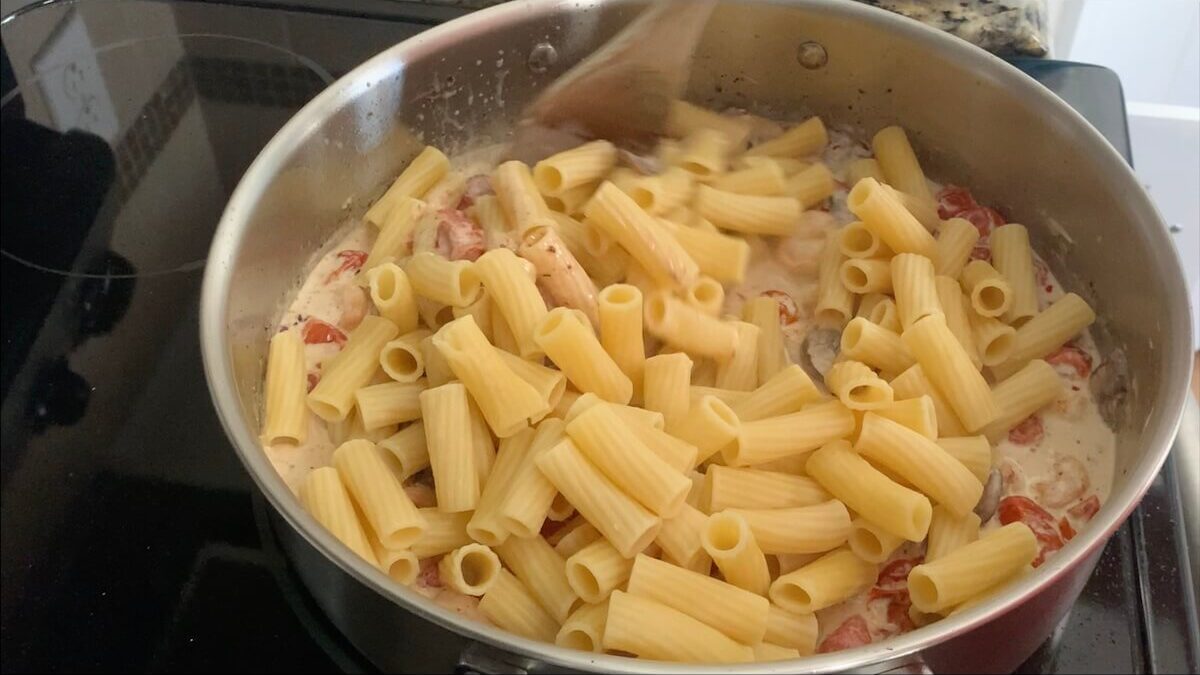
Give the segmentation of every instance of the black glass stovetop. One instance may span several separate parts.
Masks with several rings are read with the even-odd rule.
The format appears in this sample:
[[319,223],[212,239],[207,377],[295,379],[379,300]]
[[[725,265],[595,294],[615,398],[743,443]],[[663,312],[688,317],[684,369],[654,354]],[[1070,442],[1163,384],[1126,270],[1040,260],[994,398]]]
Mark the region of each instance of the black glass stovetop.
[[[3,26],[2,306],[0,499],[2,566],[0,633],[4,671],[371,671],[372,667],[318,610],[275,545],[263,502],[228,443],[212,409],[199,357],[197,308],[204,257],[226,199],[259,149],[290,116],[333,79],[380,50],[463,11],[407,2],[295,0],[289,8],[208,3],[86,2],[45,6],[11,18]],[[1175,473],[1170,462],[1133,518],[1108,545],[1099,566],[1071,615],[1023,669],[1034,672],[1195,672],[1198,667],[1194,590],[1189,579]],[[1110,70],[1053,61],[1021,61],[1018,65],[1069,101],[1130,157],[1120,85]],[[411,671],[452,672],[463,640],[430,624],[417,635],[395,636],[412,645]]]

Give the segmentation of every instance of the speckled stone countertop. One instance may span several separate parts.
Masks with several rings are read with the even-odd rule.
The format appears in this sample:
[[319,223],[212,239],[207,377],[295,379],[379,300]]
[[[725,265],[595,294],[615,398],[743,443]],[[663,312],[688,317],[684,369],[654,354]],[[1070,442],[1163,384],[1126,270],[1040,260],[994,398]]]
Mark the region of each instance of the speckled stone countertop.
[[[1046,27],[1046,0],[857,0],[862,2],[896,12],[939,28],[990,51],[1002,55],[1045,56],[1047,52]],[[497,4],[508,0],[420,0],[425,3],[477,9]]]

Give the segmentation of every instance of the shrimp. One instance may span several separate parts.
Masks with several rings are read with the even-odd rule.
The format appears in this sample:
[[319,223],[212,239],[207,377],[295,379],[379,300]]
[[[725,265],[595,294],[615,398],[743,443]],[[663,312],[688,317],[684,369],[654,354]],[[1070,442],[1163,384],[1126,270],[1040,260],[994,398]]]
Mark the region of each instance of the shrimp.
[[1086,466],[1078,459],[1068,456],[1056,456],[1053,462],[1054,475],[1052,479],[1035,482],[1032,487],[1035,495],[1040,503],[1052,508],[1061,508],[1081,498],[1091,488]]
[[368,311],[368,300],[362,288],[352,284],[344,287],[342,291],[342,313],[338,326],[347,331],[353,331],[362,321]]

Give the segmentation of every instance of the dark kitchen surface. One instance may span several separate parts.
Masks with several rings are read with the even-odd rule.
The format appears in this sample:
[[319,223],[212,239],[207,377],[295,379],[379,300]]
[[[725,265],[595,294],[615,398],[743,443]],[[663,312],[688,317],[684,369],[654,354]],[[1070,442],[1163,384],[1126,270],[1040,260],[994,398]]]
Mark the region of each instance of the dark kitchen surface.
[[[373,54],[431,25],[456,16],[460,10],[401,2],[338,3],[333,11],[312,0],[286,9],[201,3],[91,2],[43,7],[3,24],[3,352],[0,368],[2,567],[0,631],[4,671],[103,671],[360,671],[373,669],[319,612],[274,544],[266,508],[230,447],[212,410],[200,361],[197,325],[199,286],[208,243],[227,197],[258,150],[299,107],[336,77]],[[1075,610],[1024,669],[1033,672],[1172,672],[1197,670],[1196,628],[1175,476],[1170,462],[1142,506],[1111,542]],[[1119,85],[1110,71],[1075,64],[1027,61],[1018,64],[1069,100],[1129,156]],[[412,671],[452,671],[462,640],[430,625],[418,634],[395,636],[412,646]]]

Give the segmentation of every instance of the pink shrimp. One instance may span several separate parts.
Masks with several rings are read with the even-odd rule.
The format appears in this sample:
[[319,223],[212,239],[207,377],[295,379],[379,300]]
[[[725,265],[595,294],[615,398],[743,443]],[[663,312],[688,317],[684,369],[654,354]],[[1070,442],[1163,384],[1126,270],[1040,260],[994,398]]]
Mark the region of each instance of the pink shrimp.
[[460,211],[446,208],[438,213],[439,223],[437,231],[436,250],[449,260],[475,260],[487,250],[487,242],[486,233],[475,222]]
[[1054,476],[1050,479],[1036,482],[1031,486],[1040,503],[1052,508],[1061,508],[1081,498],[1090,489],[1090,482],[1086,466],[1078,459],[1067,456],[1057,456],[1053,463]]

